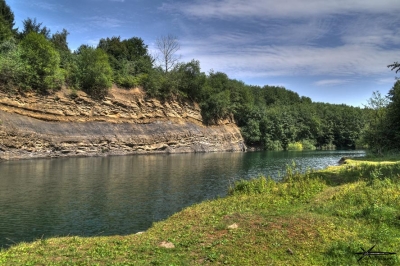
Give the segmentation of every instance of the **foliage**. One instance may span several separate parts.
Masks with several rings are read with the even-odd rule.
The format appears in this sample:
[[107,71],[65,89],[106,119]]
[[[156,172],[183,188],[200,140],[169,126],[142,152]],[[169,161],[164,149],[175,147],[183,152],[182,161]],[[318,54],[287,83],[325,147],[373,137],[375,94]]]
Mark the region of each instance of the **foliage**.
[[21,57],[21,50],[16,44],[15,39],[10,39],[0,44],[0,89],[4,91],[14,91],[18,89],[25,89],[30,85],[23,81],[26,79],[24,78],[28,76],[26,65]]
[[71,59],[71,52],[69,48],[68,47],[67,37],[69,34],[68,30],[63,29],[62,32],[57,32],[53,34],[50,40],[53,44],[54,48],[59,52],[60,56],[60,67],[64,69],[67,69]]
[[394,63],[387,66],[389,68],[391,68],[392,72],[394,69],[397,74],[400,70],[400,63],[396,62],[394,62]]
[[2,42],[11,39],[13,37],[13,33],[11,29],[8,26],[4,18],[0,16],[0,42]]
[[[375,92],[369,101],[367,107],[370,117],[368,126],[364,132],[363,138],[366,143],[370,147],[372,151],[382,155],[383,154],[400,150],[400,108],[400,80],[397,80],[394,85],[389,91],[388,94],[385,98],[381,96],[379,92]],[[395,63],[391,66],[393,71],[399,65]]]
[[101,39],[97,47],[105,51],[108,55],[110,64],[113,70],[114,76],[113,78],[115,83],[119,86],[126,88],[136,87],[145,84],[151,71],[153,60],[148,52],[148,47],[141,38],[134,37],[126,40],[121,41],[120,37],[113,37],[111,38]]
[[388,97],[390,101],[387,107],[387,112],[386,129],[387,137],[390,141],[391,148],[398,150],[400,149],[400,80],[397,80],[392,88],[388,93]]
[[45,92],[49,89],[59,88],[61,86],[63,79],[62,74],[59,68],[60,62],[60,57],[51,42],[46,39],[43,35],[35,32],[29,32],[19,44],[21,51],[21,59],[25,62],[27,70],[27,74],[25,82],[25,85],[30,87],[35,90]]
[[218,122],[218,120],[226,118],[231,112],[230,107],[230,91],[223,91],[216,94],[211,95],[208,99],[200,103],[203,120],[206,124],[214,124]]
[[368,101],[366,106],[368,117],[369,122],[363,134],[363,140],[373,152],[381,153],[388,148],[388,139],[385,132],[386,122],[387,106],[389,102],[388,98],[381,95],[379,91],[376,91]]
[[316,149],[314,141],[312,141],[308,139],[303,139],[301,142],[302,148],[305,150],[314,150]]
[[300,142],[296,142],[294,143],[290,143],[289,142],[288,147],[287,149],[289,150],[298,151],[302,151],[303,149],[303,144]]
[[38,23],[34,17],[33,21],[31,18],[28,18],[23,21],[23,28],[22,32],[19,33],[19,37],[20,39],[24,39],[28,34],[32,32],[37,33],[43,35],[46,39],[50,39],[50,28],[49,30],[46,26],[42,26],[42,23]]
[[178,85],[177,89],[181,92],[187,97],[195,101],[201,101],[201,95],[203,87],[206,81],[206,77],[205,73],[201,72],[200,62],[195,60],[190,61],[192,62],[176,64],[174,71],[176,73],[176,77]]
[[14,21],[14,14],[6,3],[5,0],[0,0],[0,43],[9,39],[15,36],[16,32],[16,29],[14,29],[15,22]]
[[81,89],[83,90],[94,98],[100,99],[107,95],[108,91],[112,84],[112,70],[108,60],[107,54],[101,49],[97,49],[90,47],[85,46],[81,46],[76,52],[77,60],[77,79]]

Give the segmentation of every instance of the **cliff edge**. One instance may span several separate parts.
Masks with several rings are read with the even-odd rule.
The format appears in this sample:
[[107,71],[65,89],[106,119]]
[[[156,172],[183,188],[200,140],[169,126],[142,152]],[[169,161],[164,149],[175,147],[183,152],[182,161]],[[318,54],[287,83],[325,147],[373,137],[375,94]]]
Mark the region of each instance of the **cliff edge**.
[[66,89],[61,90],[53,94],[45,96],[32,93],[25,95],[8,95],[0,92],[0,160],[76,156],[96,156],[159,153],[214,152],[221,151],[244,151],[246,148],[238,127],[230,120],[220,121],[219,125],[213,126],[203,126],[200,108],[193,102],[172,100],[163,102],[155,99],[147,99],[140,89],[125,90],[112,87],[107,98],[101,101],[94,101],[84,93],[80,91],[74,93]]

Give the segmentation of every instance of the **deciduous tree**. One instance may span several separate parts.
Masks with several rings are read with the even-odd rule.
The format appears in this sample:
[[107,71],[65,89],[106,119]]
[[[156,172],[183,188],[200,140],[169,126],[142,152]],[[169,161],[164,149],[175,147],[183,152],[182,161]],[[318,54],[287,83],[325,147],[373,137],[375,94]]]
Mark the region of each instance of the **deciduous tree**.
[[166,74],[168,72],[179,62],[180,57],[176,55],[176,52],[180,49],[180,45],[176,36],[169,34],[168,35],[159,37],[156,41],[156,47],[160,53],[159,58],[159,60]]
[[50,41],[46,39],[44,35],[36,32],[29,32],[20,43],[21,53],[21,58],[25,62],[28,72],[26,83],[30,85],[32,89],[44,92],[49,89],[59,88],[61,86],[63,79],[59,68],[60,62],[60,56]]
[[97,49],[83,45],[76,51],[77,57],[78,72],[77,72],[80,88],[86,92],[94,98],[100,99],[104,97],[107,93],[112,84],[112,69],[109,63],[107,55],[102,49]]

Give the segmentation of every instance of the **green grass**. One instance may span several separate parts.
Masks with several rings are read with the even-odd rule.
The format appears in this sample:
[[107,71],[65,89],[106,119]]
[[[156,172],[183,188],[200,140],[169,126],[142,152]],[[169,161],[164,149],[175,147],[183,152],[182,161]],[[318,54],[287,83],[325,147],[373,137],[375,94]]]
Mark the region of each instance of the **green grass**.
[[[398,252],[396,255],[367,257],[361,261],[359,265],[400,265],[400,162],[393,160],[389,162],[369,162],[357,160],[346,160],[345,164],[315,172],[309,171],[302,175],[292,167],[288,167],[283,183],[277,183],[268,178],[261,177],[247,181],[239,181],[229,189],[229,195],[224,198],[205,202],[187,208],[164,221],[155,223],[148,231],[139,235],[81,238],[83,237],[64,237],[38,240],[32,243],[22,243],[0,252],[0,265],[336,265],[357,265],[358,256],[353,253],[361,251],[361,247],[367,249],[376,244],[374,250]],[[165,248],[160,245],[164,241],[173,243],[175,248]]]

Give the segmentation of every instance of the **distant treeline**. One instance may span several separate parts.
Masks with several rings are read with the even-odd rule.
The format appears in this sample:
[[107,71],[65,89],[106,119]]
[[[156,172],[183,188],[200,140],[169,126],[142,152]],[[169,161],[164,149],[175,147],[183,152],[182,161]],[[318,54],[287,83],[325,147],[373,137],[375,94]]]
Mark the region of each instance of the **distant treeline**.
[[[141,87],[149,97],[155,97],[163,100],[170,99],[195,101],[199,103],[205,124],[211,125],[228,118],[234,120],[239,126],[248,145],[269,150],[354,148],[358,145],[376,146],[377,140],[376,133],[384,127],[376,121],[385,121],[381,118],[383,110],[379,109],[380,119],[376,118],[377,109],[372,105],[362,108],[324,103],[314,103],[309,97],[301,97],[296,93],[282,87],[270,86],[251,86],[230,78],[225,73],[211,71],[207,74],[201,70],[199,61],[179,62],[168,57],[179,48],[174,38],[163,38],[160,44],[173,49],[160,51],[165,60],[164,65],[158,63],[149,52],[148,47],[141,38],[135,37],[128,39],[114,37],[101,39],[96,47],[82,45],[74,51],[69,50],[67,41],[68,31],[64,30],[53,34],[47,27],[30,18],[23,21],[23,28],[19,30],[14,28],[14,14],[4,0],[0,0],[0,90],[7,92],[16,92],[35,91],[46,94],[65,86],[71,90],[72,98],[78,89],[84,91],[96,100],[104,98],[112,84],[122,88]],[[387,135],[382,135],[383,139],[387,140]]]

